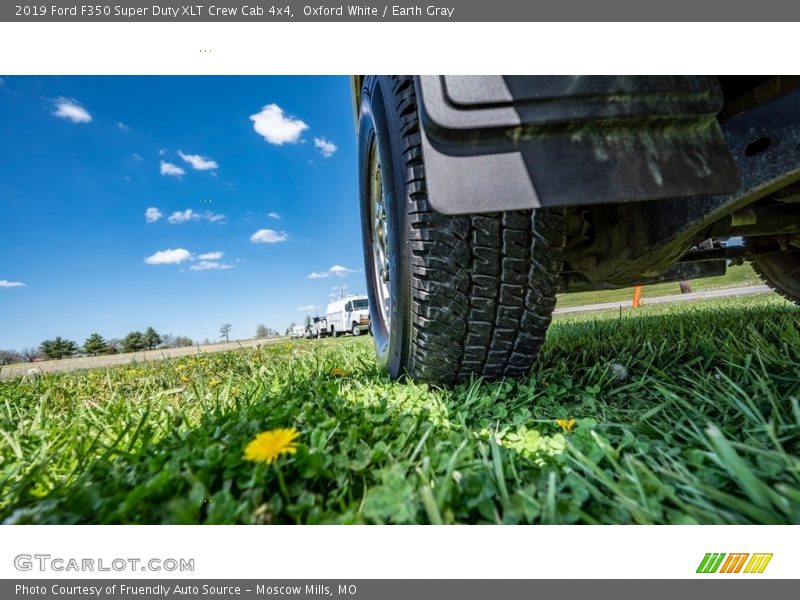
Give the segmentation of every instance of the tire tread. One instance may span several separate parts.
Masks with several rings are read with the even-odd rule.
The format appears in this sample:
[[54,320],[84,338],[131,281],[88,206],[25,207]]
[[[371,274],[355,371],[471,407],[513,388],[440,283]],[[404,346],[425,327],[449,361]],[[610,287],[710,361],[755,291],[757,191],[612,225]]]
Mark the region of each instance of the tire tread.
[[411,321],[407,373],[417,380],[448,384],[478,376],[490,379],[527,374],[543,341],[555,304],[557,281],[563,262],[564,229],[562,209],[548,209],[454,216],[438,213],[428,204],[415,92],[412,78],[398,76],[393,79],[396,110],[401,117],[400,134],[404,151],[411,287]]

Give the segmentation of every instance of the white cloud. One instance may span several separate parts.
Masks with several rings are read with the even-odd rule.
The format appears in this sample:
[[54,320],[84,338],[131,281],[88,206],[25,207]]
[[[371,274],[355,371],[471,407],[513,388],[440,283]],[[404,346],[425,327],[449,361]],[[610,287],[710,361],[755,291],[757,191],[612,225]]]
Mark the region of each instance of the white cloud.
[[170,264],[178,264],[187,260],[191,259],[192,255],[188,250],[181,248],[169,249],[157,252],[146,258],[144,262],[151,265]]
[[191,209],[187,209],[184,211],[175,211],[168,217],[168,221],[173,224],[187,222],[193,220],[198,213],[197,213]]
[[266,215],[270,218],[278,220],[281,220],[281,216],[277,213],[275,212],[271,212]]
[[160,150],[159,148],[158,154],[161,156],[165,155],[167,151],[163,148],[161,148]]
[[225,215],[208,211],[197,212],[192,209],[185,209],[187,210],[173,212],[168,218],[168,223],[175,224],[205,220],[214,223],[222,221],[225,219]]
[[146,223],[152,223],[156,222],[163,217],[163,213],[158,208],[154,207],[150,207],[146,209],[145,213]]
[[320,138],[314,137],[314,143],[315,149],[317,149],[323,156],[327,158],[333,155],[337,150],[337,146],[332,142],[324,138]]
[[284,242],[289,238],[285,231],[277,231],[269,229],[262,229],[257,231],[250,237],[250,241],[254,243],[273,243]]
[[219,251],[209,252],[195,256],[187,250],[182,248],[177,249],[169,249],[157,252],[145,259],[145,263],[154,265],[179,264],[188,261],[194,261],[188,268],[192,271],[223,270],[236,268],[232,264],[219,262],[225,253]]
[[315,272],[310,273],[307,277],[309,279],[314,279],[327,278],[333,276],[343,277],[358,271],[345,267],[341,265],[332,265],[327,271]]
[[304,130],[308,129],[308,125],[301,120],[286,116],[282,108],[273,103],[263,107],[261,111],[250,116],[255,131],[263,137],[268,142],[275,145],[282,145],[286,143],[295,143],[299,141]]
[[164,161],[160,161],[160,174],[168,176],[175,176],[179,177],[185,174],[185,170],[178,166],[172,163]]
[[224,263],[220,263],[215,261],[202,260],[199,262],[191,265],[189,269],[193,271],[218,270],[225,270],[234,268],[233,265],[228,264]]
[[301,306],[296,309],[299,311],[306,311],[315,310],[317,309],[317,305],[308,305],[304,306]]
[[206,158],[200,155],[194,154],[195,155],[185,154],[179,150],[178,155],[186,162],[192,166],[195,170],[209,170],[218,168],[218,163],[210,158]]
[[69,120],[75,123],[87,123],[92,121],[92,118],[89,112],[84,108],[80,106],[75,99],[59,98],[55,101],[56,110],[52,115]]
[[116,125],[118,129],[124,132],[129,132],[132,130],[129,126],[122,122],[117,122]]
[[140,162],[144,160],[143,157],[138,154],[135,153],[131,155],[131,160],[133,160],[135,162]]
[[356,270],[352,269],[339,265],[334,265],[329,268],[329,272],[339,276],[343,276],[347,274],[356,272]]
[[12,281],[4,280],[0,280],[0,288],[24,287],[25,287],[25,284],[21,282]]

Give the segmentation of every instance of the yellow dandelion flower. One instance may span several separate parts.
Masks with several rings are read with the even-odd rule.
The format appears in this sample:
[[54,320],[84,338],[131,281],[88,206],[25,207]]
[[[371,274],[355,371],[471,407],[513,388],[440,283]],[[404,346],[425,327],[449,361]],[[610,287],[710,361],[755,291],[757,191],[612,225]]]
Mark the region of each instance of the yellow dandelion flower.
[[556,419],[556,423],[561,427],[563,431],[567,432],[571,432],[574,428],[576,424],[576,419]]
[[184,383],[188,383],[190,381],[189,378],[185,375],[181,375],[179,379],[180,381]]
[[221,384],[222,383],[221,380],[215,378],[209,381],[209,386],[213,388]]
[[344,369],[338,368],[333,368],[330,373],[332,377],[341,378],[347,377],[348,373]]
[[281,428],[260,433],[246,446],[244,454],[244,459],[256,462],[264,462],[270,464],[283,454],[295,454],[297,448],[295,440],[299,436],[299,432],[293,428]]

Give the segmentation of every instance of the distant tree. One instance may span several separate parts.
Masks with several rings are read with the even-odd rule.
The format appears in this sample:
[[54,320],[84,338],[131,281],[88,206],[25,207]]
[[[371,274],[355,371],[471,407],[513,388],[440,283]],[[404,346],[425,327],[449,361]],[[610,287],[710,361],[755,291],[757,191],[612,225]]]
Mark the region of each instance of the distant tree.
[[45,357],[52,359],[59,359],[71,356],[77,353],[78,349],[77,344],[73,341],[64,339],[58,336],[52,340],[46,340],[41,343],[40,348]]
[[22,356],[15,351],[11,350],[0,350],[0,365],[6,365],[11,364],[22,361]]
[[79,348],[76,342],[68,340],[64,340],[63,345],[64,352],[62,356],[67,357],[77,354],[79,352]]
[[306,315],[304,324],[306,329],[310,329],[312,322],[312,320],[310,316],[308,315]]
[[148,327],[148,329],[144,332],[143,337],[147,348],[151,350],[156,348],[158,345],[162,343],[162,338],[152,327]]
[[269,330],[264,324],[259,324],[256,329],[256,333],[255,335],[256,339],[261,339],[269,337]]
[[132,331],[122,341],[122,348],[123,352],[134,352],[144,350],[147,346],[147,344],[144,335],[138,331]]
[[104,353],[107,347],[107,343],[99,333],[93,333],[86,340],[84,344],[84,349],[85,353],[95,356],[99,354]]
[[174,347],[186,347],[194,345],[194,343],[192,339],[185,336],[179,336],[181,335],[175,337],[174,343]]
[[172,348],[176,347],[175,341],[175,337],[171,334],[164,334],[160,336],[161,340],[160,345],[165,348]]
[[224,337],[228,343],[229,339],[229,334],[232,328],[231,324],[226,323],[221,326],[219,332],[220,330],[220,337]]
[[111,338],[106,341],[106,345],[105,354],[116,354],[120,351],[121,347],[121,340],[115,338]]
[[38,348],[32,347],[22,348],[21,354],[22,358],[27,362],[33,362],[36,358],[41,358],[41,352]]

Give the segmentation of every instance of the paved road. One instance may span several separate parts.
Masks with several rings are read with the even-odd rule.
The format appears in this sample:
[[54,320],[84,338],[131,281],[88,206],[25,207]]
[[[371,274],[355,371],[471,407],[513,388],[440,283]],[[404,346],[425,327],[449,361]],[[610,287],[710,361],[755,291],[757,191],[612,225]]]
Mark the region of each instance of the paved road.
[[[694,293],[659,296],[649,298],[645,296],[642,300],[642,305],[649,305],[682,302],[703,299],[719,298],[733,296],[744,296],[771,293],[771,289],[765,285],[754,285],[742,287],[718,289]],[[586,305],[556,309],[553,314],[564,314],[590,312],[630,307],[632,300]]]

